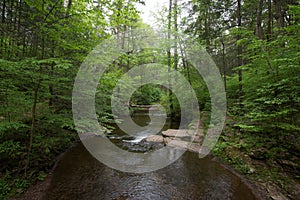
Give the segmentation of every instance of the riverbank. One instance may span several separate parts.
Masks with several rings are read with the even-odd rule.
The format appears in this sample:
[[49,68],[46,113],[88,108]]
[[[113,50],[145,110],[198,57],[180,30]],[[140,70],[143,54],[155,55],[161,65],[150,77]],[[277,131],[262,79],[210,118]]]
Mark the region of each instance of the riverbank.
[[[50,186],[53,178],[53,173],[57,166],[62,160],[64,155],[68,152],[72,150],[72,148],[62,154],[61,155],[57,160],[56,164],[47,176],[44,181],[38,181],[37,183],[30,187],[28,191],[21,196],[16,198],[12,198],[9,200],[47,200],[46,194],[47,188],[48,190]],[[245,178],[245,176],[238,173],[232,168],[228,165],[225,164],[217,158],[210,155],[206,158],[207,160],[209,156],[209,160],[213,162],[218,163],[218,165],[221,165],[224,169],[240,179],[240,185],[244,185],[252,191],[255,196],[255,199],[265,199],[266,195],[264,190],[260,187],[259,187],[252,182]]]
[[[285,169],[277,170],[281,166],[273,164],[271,166],[268,160],[258,160],[252,155],[254,150],[248,147],[243,135],[239,133],[236,129],[232,128],[232,123],[229,121],[218,143],[212,153],[215,161],[219,163],[225,168],[236,176],[238,176],[255,194],[259,196],[259,199],[266,199],[281,200],[296,199],[298,198],[300,189],[299,184],[295,178],[291,177],[291,175],[286,173]],[[52,174],[63,155],[71,149],[71,148],[58,157],[55,165],[44,179],[44,181],[39,181],[29,188],[24,194],[17,198],[13,198],[10,200],[41,200],[45,199],[45,194],[47,189],[51,183],[52,178]],[[164,132],[165,136],[175,136],[171,128],[170,131]],[[203,130],[204,125],[200,122],[200,130]],[[165,142],[160,140],[163,136],[158,136],[160,137],[158,142]],[[183,137],[185,133],[182,133],[182,139]],[[74,145],[78,144],[76,141]]]
[[47,188],[50,186],[52,178],[52,172],[53,171],[49,172],[47,176],[43,181],[39,181],[32,185],[25,193],[18,197],[10,198],[8,199],[11,200],[46,200],[46,198],[45,196]]
[[[294,199],[295,200],[299,199],[297,195],[297,188],[299,188],[299,184],[294,182],[290,178],[284,180],[286,181],[288,180],[292,182],[285,182],[289,190],[284,189],[279,187],[276,183],[278,181],[282,181],[282,179],[275,180],[273,176],[266,176],[266,173],[271,174],[273,173],[270,171],[266,171],[266,168],[262,168],[257,165],[253,162],[243,162],[238,165],[234,163],[229,162],[228,159],[234,158],[226,154],[226,157],[222,156],[217,156],[212,159],[221,164],[222,166],[235,175],[240,177],[246,185],[253,190],[260,199],[286,200]],[[45,194],[48,187],[50,186],[52,178],[52,174],[56,167],[57,163],[59,163],[61,158],[67,151],[59,156],[55,165],[52,169],[47,175],[43,181],[38,181],[34,184],[23,194],[18,197],[10,198],[8,200],[46,200]],[[241,171],[241,166],[251,166],[250,171],[246,172]],[[241,152],[235,151],[231,151],[232,155],[235,153],[243,154]],[[296,193],[289,193],[289,191],[294,192]],[[240,155],[246,157],[248,155]],[[263,173],[263,175],[261,176],[258,175]],[[287,178],[285,175],[283,178]]]
[[42,180],[35,179],[32,183],[25,191],[26,192],[21,192],[17,193],[14,197],[9,197],[8,200],[45,200],[47,199],[45,195],[47,190],[51,183],[53,175],[53,173],[55,170],[62,157],[73,148],[80,144],[80,140],[78,136],[74,141],[71,146],[66,149],[61,151],[61,152],[56,158],[54,162],[54,164],[50,170],[45,172],[45,175]]
[[[260,138],[257,135],[242,133],[234,127],[235,123],[233,119],[228,118],[226,126],[219,140],[212,153],[216,157],[222,162],[231,167],[240,174],[244,175],[245,177],[253,182],[266,193],[267,199],[280,200],[296,200],[300,199],[300,183],[299,174],[297,173],[297,169],[299,160],[290,160],[286,153],[285,161],[286,165],[280,164],[281,155],[270,155],[271,150],[265,149],[266,143],[265,138]],[[281,151],[285,152],[283,148],[281,146]],[[290,168],[294,166],[294,171]]]
[[[37,182],[45,180],[46,177],[53,167],[57,158],[63,152],[64,152],[78,141],[78,137],[77,133],[69,129],[60,126],[59,122],[50,124],[43,119],[39,119],[36,125],[35,130],[32,140],[32,147],[29,153],[28,150],[28,135],[29,129],[27,126],[22,128],[11,127],[6,133],[1,135],[1,140],[3,141],[0,146],[1,174],[0,172],[0,199],[6,199],[22,195],[33,185]],[[28,157],[28,153],[31,155]]]
[[[264,194],[267,199],[279,200],[300,199],[300,194],[299,173],[297,173],[297,168],[299,168],[299,159],[290,160],[287,153],[285,158],[274,155],[267,155],[272,154],[272,150],[263,149],[263,143],[266,139],[257,135],[242,133],[234,126],[235,122],[230,118],[228,118],[224,131],[212,152],[213,156],[229,170],[238,175],[239,174],[254,183],[259,189],[259,193]],[[167,145],[188,150],[192,152],[197,152],[203,138],[203,134],[207,128],[208,122],[204,114],[199,127],[200,132],[195,135],[202,139],[196,142],[196,148],[191,148],[195,141],[190,146],[189,142],[182,141],[180,138],[186,137],[184,130],[178,132],[176,131],[168,130],[163,136],[151,136],[146,140],[148,141],[164,143]],[[288,152],[282,146],[277,148],[285,152]],[[256,145],[251,145],[254,141],[258,141]],[[178,138],[174,140],[175,135],[176,133]],[[175,141],[173,144],[169,141]],[[258,148],[261,144],[262,148]],[[267,138],[271,140],[273,138]]]

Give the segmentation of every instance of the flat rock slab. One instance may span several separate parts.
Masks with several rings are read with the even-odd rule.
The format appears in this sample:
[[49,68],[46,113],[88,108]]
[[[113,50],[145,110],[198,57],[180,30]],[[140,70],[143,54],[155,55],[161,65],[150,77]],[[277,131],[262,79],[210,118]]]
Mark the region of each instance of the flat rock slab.
[[179,139],[175,139],[172,137],[168,137],[164,138],[163,136],[157,135],[150,135],[144,140],[147,142],[164,143],[168,146],[176,148],[185,149],[186,149],[189,151],[198,153],[200,149],[201,146],[200,143],[192,143],[188,141],[184,141]]
[[148,111],[146,110],[153,111],[155,110],[155,111],[160,109],[161,106],[159,105],[134,105],[136,106],[132,106],[132,107],[142,111]]
[[[162,143],[166,144],[168,146],[176,148],[185,149],[192,152],[196,152],[198,153],[200,149],[204,138],[203,129],[194,130],[192,129],[169,129],[167,130],[162,132],[162,135],[151,135],[146,138],[145,141],[149,142]],[[193,138],[193,142],[191,142],[192,137]],[[196,133],[194,132],[197,131]]]
[[204,138],[205,137],[201,135],[200,137],[200,135],[196,135],[193,140],[193,142],[200,143],[202,143]]
[[203,129],[199,128],[195,134],[195,130],[191,129],[169,129],[165,131],[161,132],[163,133],[161,134],[167,137],[189,137],[195,135],[193,134],[200,136],[204,136],[203,131]]
[[164,139],[163,136],[157,135],[151,135],[146,138],[146,142],[153,142],[160,143],[164,143]]
[[189,137],[193,136],[194,132],[193,130],[183,129],[180,130],[176,129],[169,129],[167,130],[162,132],[162,136],[163,135],[167,137],[178,137],[180,138],[185,137]]
[[182,149],[187,149],[188,151],[195,152],[199,152],[201,146],[199,145],[201,144],[196,143],[192,143],[184,141],[178,140],[174,140],[167,138],[166,141],[166,145],[169,146]]
[[[151,135],[146,138],[145,139],[146,142],[150,142],[163,143],[168,140],[176,140],[176,139],[172,137],[168,137],[164,139],[164,137],[159,135]],[[197,136],[196,135],[193,141],[193,142],[198,143],[202,143],[203,139],[203,137]],[[183,140],[177,139],[178,141],[182,141]],[[184,141],[187,142],[191,142],[189,141]]]

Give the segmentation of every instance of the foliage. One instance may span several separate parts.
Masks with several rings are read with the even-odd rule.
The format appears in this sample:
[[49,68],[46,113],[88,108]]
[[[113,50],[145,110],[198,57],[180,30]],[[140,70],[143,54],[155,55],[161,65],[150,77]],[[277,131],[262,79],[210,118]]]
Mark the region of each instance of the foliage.
[[[0,199],[25,191],[28,186],[36,180],[43,180],[55,161],[55,157],[77,140],[72,117],[72,88],[77,71],[88,53],[98,44],[114,34],[118,39],[118,44],[123,50],[126,39],[125,31],[130,31],[136,28],[145,28],[145,35],[154,36],[155,30],[143,23],[136,8],[136,3],[145,4],[140,0],[115,0],[111,1],[71,0],[62,1],[44,0],[30,1],[2,0],[0,4],[1,17],[0,50],[0,151],[0,183]],[[170,1],[169,8],[165,8],[160,12],[159,27],[168,30],[163,32],[166,42],[177,39],[173,32],[185,33],[196,42],[204,46],[215,61],[222,73],[228,99],[228,115],[233,119],[230,125],[230,132],[238,132],[239,136],[233,135],[233,142],[224,136],[214,151],[215,155],[222,156],[228,149],[233,148],[245,152],[254,158],[278,163],[298,176],[300,144],[299,132],[300,128],[300,82],[297,76],[300,72],[300,26],[299,21],[300,12],[299,1],[294,0],[284,1],[250,1],[230,0],[220,1],[195,0],[186,2]],[[198,99],[200,109],[206,113],[204,124],[206,129],[209,124],[211,107],[210,96],[205,83],[188,60],[185,47],[178,44],[165,50],[147,48],[124,53],[111,63],[99,81],[95,101],[98,120],[101,126],[111,128],[115,122],[111,109],[112,92],[122,76],[120,96],[130,99],[125,105],[161,103],[173,119],[180,118],[180,106],[173,92],[160,86],[148,84],[138,88],[131,98],[123,89],[135,86],[134,81],[123,75],[134,67],[146,64],[160,62],[184,75],[194,90]],[[227,162],[237,167],[239,171],[245,174],[250,173],[250,166],[238,155],[225,156]],[[151,47],[151,41],[144,40],[145,47]],[[141,80],[143,75],[135,78]],[[286,163],[293,163],[289,167]]]
[[[94,46],[110,36],[113,30],[120,35],[122,30],[114,27],[127,27],[134,26],[139,19],[135,3],[143,3],[143,1],[104,1],[100,0],[96,2],[75,0],[63,1],[42,0],[35,1],[23,0],[25,1],[5,0],[0,2],[1,21],[2,23],[0,37],[0,105],[0,160],[1,164],[0,175],[1,199],[11,195],[24,192],[29,185],[35,181],[44,179],[46,174],[53,166],[56,156],[71,146],[77,138],[74,128],[71,109],[71,100],[72,88],[77,71],[81,63]],[[121,70],[112,69],[100,83],[103,87],[97,94],[99,101],[97,110],[100,123],[106,125],[113,117],[109,108],[110,102],[110,93],[108,89],[112,89],[115,83],[112,78],[114,76],[116,82]],[[119,7],[123,5],[126,9]]]
[[145,85],[138,89],[137,89],[135,93],[133,94],[131,102],[136,104],[139,105],[149,105],[158,102],[161,98],[163,94],[162,90],[160,88],[150,85]]

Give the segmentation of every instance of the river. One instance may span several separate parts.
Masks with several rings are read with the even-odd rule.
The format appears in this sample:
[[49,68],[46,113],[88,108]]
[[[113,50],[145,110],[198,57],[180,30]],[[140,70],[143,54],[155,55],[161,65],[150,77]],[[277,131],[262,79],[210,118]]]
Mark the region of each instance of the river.
[[[79,144],[63,155],[53,173],[53,177],[50,185],[46,192],[46,198],[50,200],[58,199],[75,200],[73,199],[88,200],[112,199],[119,200],[127,199],[140,200],[166,200],[168,199],[181,200],[189,199],[194,200],[200,199],[207,200],[225,200],[229,199],[236,200],[251,200],[258,199],[249,185],[245,181],[217,162],[210,156],[200,160],[197,153],[187,152],[172,164],[162,169],[152,172],[140,174],[121,172],[110,168],[96,160],[85,148],[83,144]],[[128,137],[118,129],[111,134],[112,141],[122,148],[133,151],[142,152],[149,150],[153,146],[147,143],[139,142],[140,138]],[[137,123],[141,125],[149,123],[147,113],[139,112],[132,117]],[[168,119],[164,129],[176,127],[176,124],[171,124]]]

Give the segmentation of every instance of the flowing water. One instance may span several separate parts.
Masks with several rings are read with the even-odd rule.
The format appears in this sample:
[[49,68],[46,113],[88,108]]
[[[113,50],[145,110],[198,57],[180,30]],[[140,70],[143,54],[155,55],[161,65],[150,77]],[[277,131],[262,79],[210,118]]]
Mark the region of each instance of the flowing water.
[[[81,143],[64,154],[53,173],[51,184],[47,191],[46,196],[47,199],[86,200],[110,199],[123,200],[123,199],[150,200],[170,199],[181,200],[189,199],[194,200],[200,199],[211,200],[225,200],[229,199],[238,200],[251,200],[258,199],[248,185],[239,177],[232,173],[210,157],[199,159],[196,153],[187,152],[174,163],[160,170],[148,173],[140,174],[134,174],[121,172],[108,167],[96,160],[85,148]],[[160,146],[142,142],[143,133],[136,137],[128,137],[119,130],[112,132],[111,138],[113,142],[122,148],[131,151],[144,152],[154,148],[160,148]],[[140,113],[133,116],[137,124],[144,125],[149,123],[146,113]],[[167,121],[164,129],[176,126]]]

